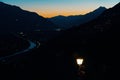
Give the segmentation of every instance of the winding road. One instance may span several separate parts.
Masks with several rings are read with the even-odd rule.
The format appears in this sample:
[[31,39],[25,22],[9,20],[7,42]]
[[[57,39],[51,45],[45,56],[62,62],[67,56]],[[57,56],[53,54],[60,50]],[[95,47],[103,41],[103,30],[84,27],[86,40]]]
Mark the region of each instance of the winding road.
[[0,61],[1,59],[4,63],[5,59],[6,59],[17,55],[22,54],[31,50],[31,49],[38,48],[40,46],[40,42],[37,41],[37,43],[32,42],[31,40],[26,40],[29,42],[30,46],[28,48],[18,52],[12,54],[4,57],[0,57]]

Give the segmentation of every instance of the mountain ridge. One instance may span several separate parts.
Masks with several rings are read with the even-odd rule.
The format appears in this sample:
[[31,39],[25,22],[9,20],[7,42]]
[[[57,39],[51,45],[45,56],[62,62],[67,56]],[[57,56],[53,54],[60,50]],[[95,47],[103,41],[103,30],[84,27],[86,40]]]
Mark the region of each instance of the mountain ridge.
[[1,16],[0,23],[1,21],[0,26],[2,27],[0,27],[2,32],[7,31],[29,31],[39,29],[49,29],[56,28],[56,26],[50,21],[49,21],[43,17],[34,12],[29,12],[31,11],[24,10],[19,7],[14,5],[10,5],[2,2],[0,2],[0,18]]
[[[119,77],[119,60],[120,62],[119,53],[120,51],[118,46],[120,45],[120,41],[119,37],[120,33],[120,4],[117,4],[117,5],[111,8],[104,11],[100,16],[93,20],[84,24],[80,25],[76,27],[73,27],[65,31],[64,32],[62,35],[50,41],[48,44],[51,48],[52,46],[54,50],[66,52],[61,56],[65,56],[64,60],[63,57],[61,57],[64,61],[68,56],[70,57],[74,57],[72,56],[76,53],[81,57],[85,58],[86,60],[87,73],[87,77],[85,79],[87,78],[87,80],[101,80],[118,79]],[[67,72],[66,67],[64,70],[60,70],[60,72]],[[72,67],[71,69],[71,73],[72,72],[75,67]],[[71,66],[73,64],[72,60],[71,62]],[[64,63],[65,62],[63,61],[60,63]],[[69,62],[71,60],[68,60],[68,61]],[[62,75],[63,73],[59,74]],[[69,67],[69,65],[66,66]],[[66,73],[69,74],[69,73],[70,72]],[[60,68],[59,65],[58,67]],[[106,66],[106,70],[105,68]]]
[[91,12],[88,13],[84,15],[75,15],[67,16],[63,16],[61,15],[50,18],[48,19],[51,21],[55,24],[59,26],[57,27],[64,28],[64,29],[71,28],[73,26],[78,26],[79,25],[87,22],[94,19],[99,16],[102,12],[106,10],[106,8],[101,6],[100,7]]

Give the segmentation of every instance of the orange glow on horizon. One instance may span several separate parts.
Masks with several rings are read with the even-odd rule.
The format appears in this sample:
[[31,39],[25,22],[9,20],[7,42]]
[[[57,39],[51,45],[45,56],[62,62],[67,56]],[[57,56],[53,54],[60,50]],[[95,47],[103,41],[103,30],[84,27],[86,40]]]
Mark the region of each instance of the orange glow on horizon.
[[83,15],[90,12],[95,10],[97,8],[92,7],[86,8],[80,7],[82,8],[78,9],[79,7],[79,6],[76,8],[71,8],[73,7],[65,9],[61,8],[51,7],[46,7],[42,8],[44,7],[39,8],[35,7],[37,8],[25,8],[30,11],[35,12],[41,16],[46,17],[44,18],[49,18],[60,15],[66,16],[77,15]]
[[36,11],[38,14],[46,18],[49,18],[60,15],[66,16],[75,15],[83,15],[87,13],[91,12],[91,10],[85,10],[83,11],[60,11],[62,12],[58,11],[43,11],[45,12]]

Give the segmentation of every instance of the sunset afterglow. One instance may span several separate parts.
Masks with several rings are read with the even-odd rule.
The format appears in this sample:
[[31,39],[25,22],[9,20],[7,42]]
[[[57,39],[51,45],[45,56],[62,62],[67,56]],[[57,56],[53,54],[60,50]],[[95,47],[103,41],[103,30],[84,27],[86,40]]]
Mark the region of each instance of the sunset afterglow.
[[96,9],[101,6],[103,6],[107,8],[113,7],[113,6],[119,2],[119,0],[0,0],[1,1],[9,4],[16,5],[22,8],[23,9],[38,13],[40,15],[46,17],[51,17],[59,15],[69,16],[70,15],[78,15],[85,14]]

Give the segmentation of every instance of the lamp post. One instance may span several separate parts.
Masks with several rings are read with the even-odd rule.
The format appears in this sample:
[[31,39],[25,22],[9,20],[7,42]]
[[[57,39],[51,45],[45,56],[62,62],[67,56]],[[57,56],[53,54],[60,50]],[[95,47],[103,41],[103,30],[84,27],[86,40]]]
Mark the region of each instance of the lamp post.
[[76,60],[78,67],[78,71],[79,71],[83,70],[84,64],[83,66],[84,59],[82,58],[77,58]]
[[80,78],[82,80],[84,79],[85,73],[84,68],[86,67],[83,65],[84,59],[82,58],[77,58],[76,60],[78,67],[78,78]]

